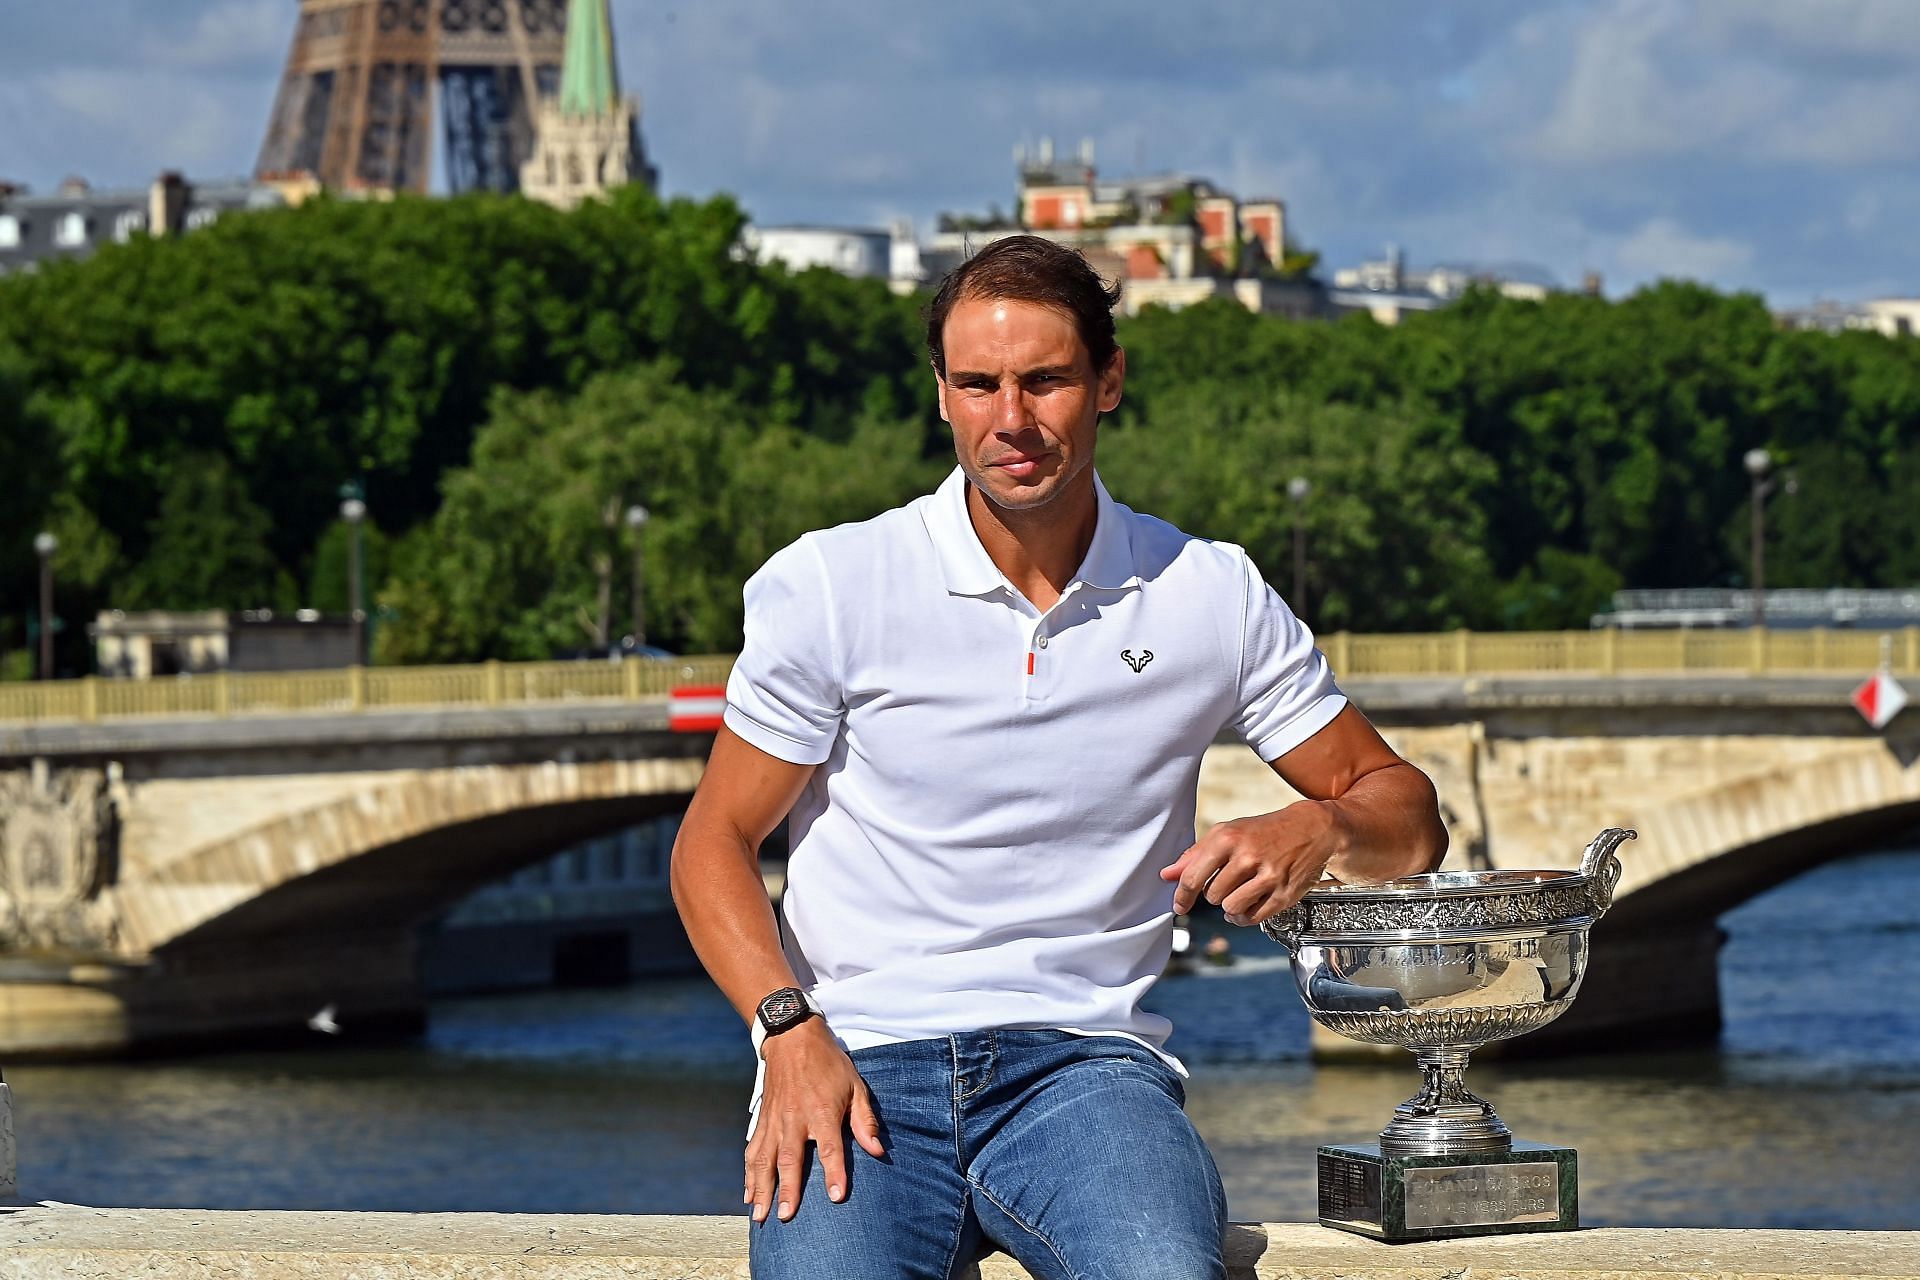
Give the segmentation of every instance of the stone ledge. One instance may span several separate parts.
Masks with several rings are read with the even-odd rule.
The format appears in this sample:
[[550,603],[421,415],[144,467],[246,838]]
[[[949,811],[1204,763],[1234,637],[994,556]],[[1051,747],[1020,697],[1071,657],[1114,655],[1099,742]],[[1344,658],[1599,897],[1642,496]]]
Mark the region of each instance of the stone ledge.
[[[476,739],[654,735],[667,747],[699,735],[669,733],[669,703],[665,697],[632,701],[605,699],[500,706],[392,708],[358,712],[244,713],[225,718],[202,716],[112,718],[90,723],[56,721],[0,723],[0,759],[121,757],[184,751],[223,752],[419,743],[465,742]],[[685,754],[685,750],[668,750],[664,754]]]
[[[363,711],[249,712],[224,717],[190,715],[111,718],[96,722],[0,722],[0,759],[120,757],[176,751],[212,752],[575,735],[657,735],[661,742],[706,744],[706,735],[669,733],[667,698],[649,697],[638,700],[600,699],[492,706],[374,708]],[[1606,710],[1797,709],[1846,713],[1835,722],[1866,735],[1847,698],[1866,672],[1855,675],[1754,675],[1697,673],[1596,675],[1352,677],[1341,684],[1370,715],[1434,715],[1446,719],[1470,719],[1488,711],[1573,709]]]
[[[721,1217],[277,1212],[105,1209],[53,1205],[0,1211],[0,1280],[127,1280],[450,1280],[474,1276],[494,1280],[698,1280],[747,1276],[744,1222]],[[1920,1233],[1616,1228],[1389,1246],[1308,1224],[1236,1224],[1229,1234],[1228,1261],[1236,1280],[1636,1280],[1640,1277],[1703,1280],[1920,1280]],[[982,1263],[979,1280],[1014,1280],[1027,1274],[1002,1256]]]

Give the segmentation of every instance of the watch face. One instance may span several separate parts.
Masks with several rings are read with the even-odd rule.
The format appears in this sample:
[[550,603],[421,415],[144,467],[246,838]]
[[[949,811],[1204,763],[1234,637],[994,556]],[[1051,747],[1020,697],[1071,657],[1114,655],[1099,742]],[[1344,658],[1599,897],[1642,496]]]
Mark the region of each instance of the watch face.
[[808,1011],[802,992],[796,988],[783,988],[767,997],[760,1005],[759,1012],[763,1024],[770,1032],[780,1030],[801,1019]]

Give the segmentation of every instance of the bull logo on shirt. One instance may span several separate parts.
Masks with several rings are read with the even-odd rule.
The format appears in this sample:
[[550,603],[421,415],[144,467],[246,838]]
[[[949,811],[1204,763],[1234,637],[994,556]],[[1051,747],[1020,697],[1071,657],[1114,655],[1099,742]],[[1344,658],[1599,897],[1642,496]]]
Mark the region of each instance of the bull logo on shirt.
[[1139,657],[1135,657],[1130,649],[1125,649],[1120,655],[1136,674],[1141,673],[1146,665],[1152,661],[1154,654],[1149,650],[1143,650]]

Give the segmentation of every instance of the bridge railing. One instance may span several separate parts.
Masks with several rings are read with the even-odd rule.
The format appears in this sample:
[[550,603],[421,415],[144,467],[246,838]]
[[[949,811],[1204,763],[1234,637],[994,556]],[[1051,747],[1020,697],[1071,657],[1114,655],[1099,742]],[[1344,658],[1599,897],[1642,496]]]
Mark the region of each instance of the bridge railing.
[[1529,632],[1484,633],[1468,632],[1385,635],[1330,634],[1321,643],[1338,675],[1346,678],[1495,675],[1507,677],[1709,675],[1867,674],[1878,668],[1885,651],[1896,673],[1920,674],[1920,626],[1885,632],[1819,628],[1785,631],[1763,629]]
[[76,680],[0,686],[0,722],[90,721],[136,717],[221,717],[238,715],[343,712],[402,708],[507,706],[569,701],[664,699],[678,685],[723,684],[734,660],[728,654],[668,659],[629,658],[616,662],[489,662],[459,666],[360,668],[278,673],[221,672],[131,680],[90,677]]
[[[96,678],[0,686],[0,722],[83,721],[137,717],[218,717],[254,714],[344,712],[413,707],[507,706],[583,700],[664,699],[674,686],[723,684],[734,660],[727,654],[670,659],[627,658],[618,662],[488,662],[459,666],[354,668],[286,673],[215,673],[134,680]],[[1482,675],[1508,677],[1867,674],[1878,667],[1884,648],[1896,674],[1920,674],[1920,626],[1888,632],[1844,630],[1677,630],[1480,633],[1467,631],[1386,635],[1332,633],[1321,637],[1321,646],[1341,678],[1407,678]]]

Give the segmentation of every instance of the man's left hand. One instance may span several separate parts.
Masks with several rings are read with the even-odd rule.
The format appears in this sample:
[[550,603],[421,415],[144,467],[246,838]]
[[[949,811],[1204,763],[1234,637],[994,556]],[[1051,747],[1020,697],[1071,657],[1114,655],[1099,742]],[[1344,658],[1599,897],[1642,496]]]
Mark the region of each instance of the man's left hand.
[[1222,907],[1230,924],[1255,925],[1296,902],[1321,879],[1329,862],[1351,843],[1352,833],[1338,802],[1303,800],[1271,813],[1218,823],[1160,874],[1164,880],[1177,881],[1173,904],[1176,913],[1188,914],[1201,899]]

